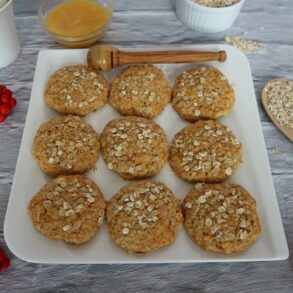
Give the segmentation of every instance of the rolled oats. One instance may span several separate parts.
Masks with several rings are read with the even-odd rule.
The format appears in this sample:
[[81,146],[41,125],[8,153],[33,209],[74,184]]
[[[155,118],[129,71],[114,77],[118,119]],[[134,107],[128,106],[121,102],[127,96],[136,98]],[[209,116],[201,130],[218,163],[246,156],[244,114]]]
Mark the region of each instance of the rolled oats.
[[[44,185],[40,191],[32,198],[29,204],[29,211],[33,224],[38,231],[48,237],[53,239],[62,240],[66,242],[78,244],[83,243],[91,239],[99,229],[103,222],[106,205],[103,196],[98,187],[92,180],[80,175],[70,175],[68,176],[61,176]],[[71,190],[75,190],[76,195],[72,196]],[[92,190],[90,194],[88,188]]]
[[172,97],[173,95],[172,103],[173,107],[182,118],[190,122],[194,122],[203,119],[215,119],[228,114],[234,105],[235,99],[233,88],[229,84],[225,76],[220,71],[215,68],[206,66],[199,66],[187,71],[186,71],[177,77],[173,90]]
[[[83,173],[95,167],[98,158],[100,145],[99,136],[89,124],[84,123],[79,116],[62,116],[54,118],[41,125],[37,132],[33,142],[33,148],[32,153],[37,160],[42,170],[52,176],[57,176],[63,174]],[[79,131],[81,127],[83,131]]]
[[173,140],[170,153],[170,165],[177,175],[183,179],[192,182],[196,182],[200,181],[207,182],[214,182],[221,181],[232,175],[233,170],[237,168],[241,161],[242,146],[239,142],[235,143],[236,139],[230,129],[218,122],[210,120],[206,121],[202,120],[186,127],[176,134]]
[[152,118],[160,114],[164,109],[166,105],[170,100],[171,94],[170,86],[167,80],[166,80],[162,71],[156,67],[152,66],[131,66],[120,73],[113,83],[110,92],[110,102],[113,107],[123,115],[133,115],[148,118]]
[[108,123],[102,133],[101,140],[102,149],[104,158],[108,165],[108,168],[116,172],[126,179],[144,178],[152,176],[158,173],[163,167],[168,157],[168,144],[166,136],[162,128],[156,123],[144,118],[125,116],[113,120]]
[[[206,250],[228,254],[230,253],[244,251],[254,242],[261,232],[261,228],[257,213],[255,201],[247,191],[240,186],[235,184],[202,184],[195,187],[185,198],[182,205],[186,230],[195,242]],[[202,194],[208,194],[204,201],[199,199],[203,198]]]
[[121,189],[117,194],[112,197],[107,209],[107,216],[109,232],[115,242],[124,249],[129,252],[136,253],[143,253],[166,246],[173,241],[181,225],[182,219],[181,209],[177,200],[175,199],[173,194],[163,183],[147,181],[126,186]]
[[106,103],[107,97],[107,83],[103,76],[94,72],[93,70],[86,66],[82,65],[77,65],[71,66],[64,67],[54,72],[47,84],[44,98],[48,106],[59,112],[65,114],[69,114],[82,116],[101,108]]

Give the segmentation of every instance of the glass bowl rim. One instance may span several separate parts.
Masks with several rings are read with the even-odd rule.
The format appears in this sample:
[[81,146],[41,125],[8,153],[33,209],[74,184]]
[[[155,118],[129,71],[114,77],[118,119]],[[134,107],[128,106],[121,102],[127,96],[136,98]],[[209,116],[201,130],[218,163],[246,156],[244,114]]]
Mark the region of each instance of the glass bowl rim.
[[96,37],[100,32],[101,34],[110,23],[112,19],[113,11],[113,0],[107,0],[111,2],[110,5],[110,9],[108,10],[109,14],[109,18],[107,22],[96,30],[88,34],[84,35],[80,35],[72,37],[56,33],[50,30],[46,27],[44,22],[46,18],[43,17],[42,12],[45,5],[46,4],[52,0],[42,0],[38,10],[38,18],[41,25],[46,32],[56,38],[68,42],[86,41]]

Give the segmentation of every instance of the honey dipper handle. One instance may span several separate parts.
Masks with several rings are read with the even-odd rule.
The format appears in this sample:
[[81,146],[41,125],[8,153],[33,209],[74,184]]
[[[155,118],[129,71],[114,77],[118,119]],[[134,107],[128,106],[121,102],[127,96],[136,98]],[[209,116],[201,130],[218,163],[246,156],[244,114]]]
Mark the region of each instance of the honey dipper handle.
[[187,63],[209,61],[217,61],[224,62],[226,59],[226,52],[224,51],[213,52],[201,51],[190,51],[186,50],[180,51],[160,51],[138,52],[129,52],[117,50],[113,53],[112,57],[113,67],[129,64],[142,64],[175,63]]

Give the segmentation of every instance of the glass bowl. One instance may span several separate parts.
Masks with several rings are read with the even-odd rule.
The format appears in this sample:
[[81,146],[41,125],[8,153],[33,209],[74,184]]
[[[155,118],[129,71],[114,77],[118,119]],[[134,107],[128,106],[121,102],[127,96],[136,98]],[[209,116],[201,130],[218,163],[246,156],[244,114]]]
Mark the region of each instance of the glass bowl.
[[46,25],[46,20],[49,13],[54,7],[62,3],[66,2],[66,0],[43,0],[39,8],[38,14],[39,20],[42,26],[48,34],[54,38],[56,42],[57,42],[63,46],[67,47],[76,48],[88,47],[93,44],[100,39],[111,22],[112,18],[113,10],[113,0],[91,0],[101,5],[102,5],[109,15],[107,23],[95,31],[89,34],[77,36],[72,37],[68,36],[61,35],[49,30]]

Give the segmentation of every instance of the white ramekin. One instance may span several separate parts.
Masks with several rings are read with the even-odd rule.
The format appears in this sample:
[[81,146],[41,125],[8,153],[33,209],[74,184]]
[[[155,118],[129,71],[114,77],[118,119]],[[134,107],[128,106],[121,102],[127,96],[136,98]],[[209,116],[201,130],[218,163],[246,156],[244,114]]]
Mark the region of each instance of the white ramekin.
[[5,67],[11,64],[16,59],[20,52],[20,46],[18,38],[16,31],[15,24],[13,9],[13,0],[10,0],[0,8],[0,69]]
[[201,32],[212,33],[220,32],[226,30],[232,26],[238,15],[240,11],[245,0],[241,0],[237,3],[233,5],[228,7],[214,8],[203,6],[196,3],[191,0],[176,0],[176,12],[178,17],[182,23],[189,27],[193,29]]

